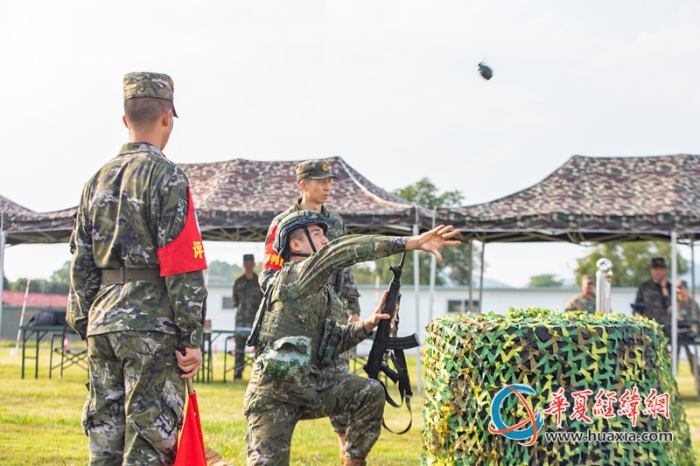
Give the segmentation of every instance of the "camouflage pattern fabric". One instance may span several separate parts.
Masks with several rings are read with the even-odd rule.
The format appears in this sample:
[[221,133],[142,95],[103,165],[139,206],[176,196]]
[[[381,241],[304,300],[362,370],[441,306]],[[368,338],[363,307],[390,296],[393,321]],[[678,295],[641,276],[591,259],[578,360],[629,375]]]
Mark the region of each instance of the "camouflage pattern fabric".
[[158,332],[125,331],[88,336],[88,358],[90,369],[90,385],[82,422],[89,439],[90,465],[108,466],[133,465],[172,465],[176,456],[177,434],[183,420],[182,414],[185,397],[185,388],[175,355],[178,340],[176,336]]
[[688,300],[684,301],[678,299],[679,320],[700,320],[700,309],[698,306],[698,304],[689,297]]
[[[177,439],[177,428],[182,412],[183,387],[174,352],[177,345],[197,348],[201,343],[207,293],[201,271],[173,275],[149,281],[137,281],[124,284],[101,285],[101,269],[159,269],[157,250],[174,240],[183,229],[188,209],[187,180],[183,172],[155,147],[145,143],[130,143],[123,146],[118,156],[106,163],[84,187],[71,244],[72,255],[67,321],[88,343],[88,361],[91,392],[85,407],[86,431],[90,438],[92,464],[121,464],[121,454],[142,458],[127,464],[170,464]],[[110,456],[103,462],[101,456]]]
[[235,323],[236,327],[252,327],[255,316],[263,296],[258,281],[258,275],[254,273],[252,278],[248,280],[244,274],[236,279],[233,285],[233,305],[237,310]]
[[[360,315],[361,311],[359,304],[359,294],[354,273],[352,267],[348,267],[330,277],[329,284],[337,290],[336,283],[341,280],[340,295],[344,305],[345,314],[338,319],[338,324],[345,324],[351,315]],[[321,213],[329,226],[325,236],[331,241],[348,234],[343,221],[342,217],[330,211],[322,205]],[[301,198],[293,206],[275,217],[269,227],[265,243],[275,240],[270,233],[287,215],[302,210],[300,206]],[[350,369],[349,363],[351,355],[348,351],[340,354],[333,364],[333,371],[348,373]],[[348,421],[347,415],[336,417],[331,417],[330,421],[335,432],[346,432]],[[270,268],[265,268],[265,261],[270,259],[265,256],[259,281],[263,290],[275,271]],[[310,172],[315,170],[322,172],[312,174],[325,176],[322,169],[318,169],[318,163],[304,165],[303,168]],[[304,162],[296,167],[298,173],[300,168]],[[328,172],[328,166],[324,172]]]
[[157,98],[174,101],[174,83],[169,75],[161,73],[141,72],[127,73],[123,79],[123,101],[133,98],[148,97]]
[[[350,270],[344,270],[342,275],[343,285],[340,295],[347,301],[347,310],[348,316],[355,314],[359,315],[361,311],[359,307],[359,294],[354,274],[351,268],[347,268]],[[328,240],[332,241],[348,234],[342,217],[329,210],[323,205],[321,209],[321,213],[326,220],[328,225],[328,229],[325,235]],[[264,244],[275,242],[272,232],[277,225],[288,215],[302,210],[300,206],[301,199],[298,199],[296,203],[291,207],[277,215],[270,224]],[[274,274],[275,270],[265,266],[269,265],[270,257],[265,256],[263,260],[263,267],[259,277],[260,289],[265,290],[269,281]],[[339,276],[336,274],[329,279],[331,285],[334,285]]]
[[[319,342],[323,338],[327,315],[342,315],[342,304],[327,280],[335,272],[358,262],[374,260],[405,251],[406,239],[380,236],[357,236],[349,235],[331,242],[304,261],[287,262],[270,280],[271,291],[270,302],[261,331],[262,346],[268,345],[284,336],[296,336],[306,332],[312,341],[311,366],[306,383],[286,383],[263,375],[261,357],[257,358],[247,390],[244,402],[249,428],[249,464],[287,464],[293,428],[299,419],[308,419],[351,412],[351,422],[347,425],[346,442],[348,447],[346,457],[365,458],[379,434],[384,406],[383,389],[376,381],[322,367]],[[347,351],[368,336],[361,321],[337,327],[341,337],[338,352]]]
[[[271,221],[277,214],[292,205],[299,196],[294,167],[301,161],[262,161],[234,159],[229,161],[179,165],[189,179],[204,240],[235,241],[263,241]],[[333,197],[326,207],[342,216],[350,232],[356,234],[377,234],[406,235],[405,226],[418,222],[423,232],[431,228],[432,212],[398,197],[374,184],[339,157],[324,158],[338,179],[333,182]],[[55,212],[39,213],[31,212],[4,215],[8,244],[59,242],[67,242],[73,227],[76,208]]]
[[321,403],[313,407],[289,403],[282,403],[272,398],[252,393],[246,393],[245,414],[248,421],[248,433],[246,439],[248,446],[248,465],[289,465],[291,440],[297,421],[331,416],[332,418],[351,412],[353,421],[347,426],[346,437],[346,458],[365,458],[379,437],[385,402],[383,389],[377,381],[346,373],[332,373],[327,375],[326,388],[318,391],[317,396]]
[[700,232],[700,190],[696,181],[700,175],[700,156],[682,154],[666,156],[640,157],[600,157],[574,156],[539,183],[529,188],[493,201],[470,206],[437,209],[437,223],[451,224],[462,231],[462,239],[475,238],[486,241],[561,240],[577,243],[587,241],[629,241],[655,238],[668,240],[671,231],[677,231],[680,237],[697,237]]
[[662,285],[650,280],[641,284],[638,289],[635,301],[636,312],[648,318],[653,319],[662,325],[669,327],[671,322],[671,315],[669,310],[671,303],[671,292],[670,283],[666,283],[669,294],[668,296],[663,296]]
[[[233,289],[233,305],[237,310],[235,324],[236,328],[251,328],[253,324],[256,313],[263,296],[258,283],[258,275],[254,273],[252,278],[249,280],[243,275],[234,282]],[[235,355],[234,378],[240,378],[245,368],[245,360],[246,336],[235,336]]]
[[207,292],[201,271],[174,275],[152,281],[138,281],[122,285],[101,286],[101,269],[116,269],[123,267],[137,269],[158,269],[159,265],[156,250],[172,241],[182,231],[188,207],[187,187],[189,182],[183,172],[154,146],[144,143],[128,143],[123,146],[118,156],[105,164],[84,187],[72,241],[71,285],[67,314],[67,322],[82,336],[129,330],[152,330],[181,336],[180,343],[187,347],[197,347],[190,340],[201,342],[202,326]]
[[582,310],[587,311],[592,313],[596,311],[596,299],[595,294],[590,298],[586,297],[584,293],[581,293],[566,304],[564,310],[567,311]]
[[[553,466],[576,465],[668,465],[691,466],[695,461],[685,410],[672,369],[668,342],[657,323],[640,316],[627,317],[616,313],[605,315],[582,312],[558,312],[532,308],[508,311],[505,315],[491,313],[484,315],[452,315],[437,319],[429,324],[423,358],[425,373],[425,390],[422,464],[441,465],[520,465]],[[558,427],[556,414],[542,413],[542,425],[533,444],[526,447],[526,441],[513,440],[488,430],[492,423],[491,406],[496,395],[507,385],[527,384],[535,394],[523,396],[529,407],[514,396],[507,397],[501,406],[500,414],[506,427],[532,418],[526,410],[539,414],[553,403],[553,393],[563,391],[568,406]],[[587,433],[594,432],[673,433],[672,442],[565,441],[547,442],[544,434],[551,432]],[[594,414],[595,396],[601,391],[614,393],[620,402],[626,390],[634,391],[635,386],[642,400],[634,409],[636,423],[614,402],[612,418]],[[653,389],[658,394],[668,394],[668,416],[644,411]],[[592,424],[574,416],[575,401],[573,392],[592,391],[584,406]]]

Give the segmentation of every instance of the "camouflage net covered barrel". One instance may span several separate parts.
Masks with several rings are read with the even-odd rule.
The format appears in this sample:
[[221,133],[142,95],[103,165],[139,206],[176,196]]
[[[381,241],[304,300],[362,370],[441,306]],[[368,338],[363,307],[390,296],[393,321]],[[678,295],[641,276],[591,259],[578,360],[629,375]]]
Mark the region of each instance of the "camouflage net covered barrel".
[[[511,310],[506,315],[454,315],[435,320],[429,325],[423,357],[425,374],[425,395],[422,463],[432,465],[678,465],[695,465],[685,413],[672,372],[667,340],[656,323],[641,317],[627,317],[621,314],[597,315],[579,311],[562,313],[538,309]],[[663,439],[661,433],[671,433],[674,440]],[[570,437],[551,437],[558,432]]]

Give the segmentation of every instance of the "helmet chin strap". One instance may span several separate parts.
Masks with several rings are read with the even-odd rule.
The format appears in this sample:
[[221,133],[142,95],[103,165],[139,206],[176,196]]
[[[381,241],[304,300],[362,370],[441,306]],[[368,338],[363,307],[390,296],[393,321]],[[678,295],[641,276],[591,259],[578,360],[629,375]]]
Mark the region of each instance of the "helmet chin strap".
[[[313,252],[314,253],[318,252],[317,251],[311,237],[308,227],[304,226],[303,228],[309,243]],[[291,252],[290,255],[291,256],[303,257],[307,258],[311,256],[311,254],[295,252]]]

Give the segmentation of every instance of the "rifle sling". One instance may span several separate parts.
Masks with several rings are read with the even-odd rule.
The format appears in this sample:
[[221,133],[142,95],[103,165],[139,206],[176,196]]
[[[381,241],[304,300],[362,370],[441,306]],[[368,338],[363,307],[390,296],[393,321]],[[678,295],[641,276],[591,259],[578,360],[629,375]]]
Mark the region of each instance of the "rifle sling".
[[[401,402],[405,404],[410,415],[410,420],[408,426],[403,430],[399,432],[395,432],[387,426],[383,417],[382,422],[383,427],[390,432],[396,434],[403,434],[409,431],[412,425],[412,412],[410,404],[410,400],[412,396],[412,391],[410,387],[410,380],[408,376],[403,350],[393,350],[389,353],[399,376],[398,386]],[[398,404],[391,398],[385,385],[381,380],[377,379],[380,383],[385,392],[385,399],[393,408],[400,408],[402,404]]]

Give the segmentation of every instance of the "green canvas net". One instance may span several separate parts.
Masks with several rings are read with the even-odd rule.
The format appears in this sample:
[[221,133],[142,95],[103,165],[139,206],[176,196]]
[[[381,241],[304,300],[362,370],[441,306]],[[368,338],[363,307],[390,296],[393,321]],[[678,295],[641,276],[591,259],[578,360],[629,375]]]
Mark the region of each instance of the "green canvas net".
[[[617,314],[603,315],[577,311],[563,313],[539,309],[511,310],[506,315],[451,315],[434,321],[429,325],[423,357],[425,376],[425,395],[422,464],[453,465],[695,465],[685,412],[672,374],[668,344],[659,326],[648,319]],[[547,439],[547,432],[610,433],[607,438]],[[523,432],[538,422],[533,416],[541,416],[541,425],[535,435],[523,440],[511,440],[514,426]],[[506,389],[496,410],[502,422],[499,428],[492,417],[492,401],[501,389]],[[656,433],[673,433],[673,441],[657,441]],[[529,386],[533,391],[516,394],[517,386]],[[633,442],[633,436],[645,434],[647,442]],[[512,430],[506,434],[489,432],[503,430],[504,426]],[[558,425],[556,411],[563,404]],[[614,433],[625,433],[624,441]]]

